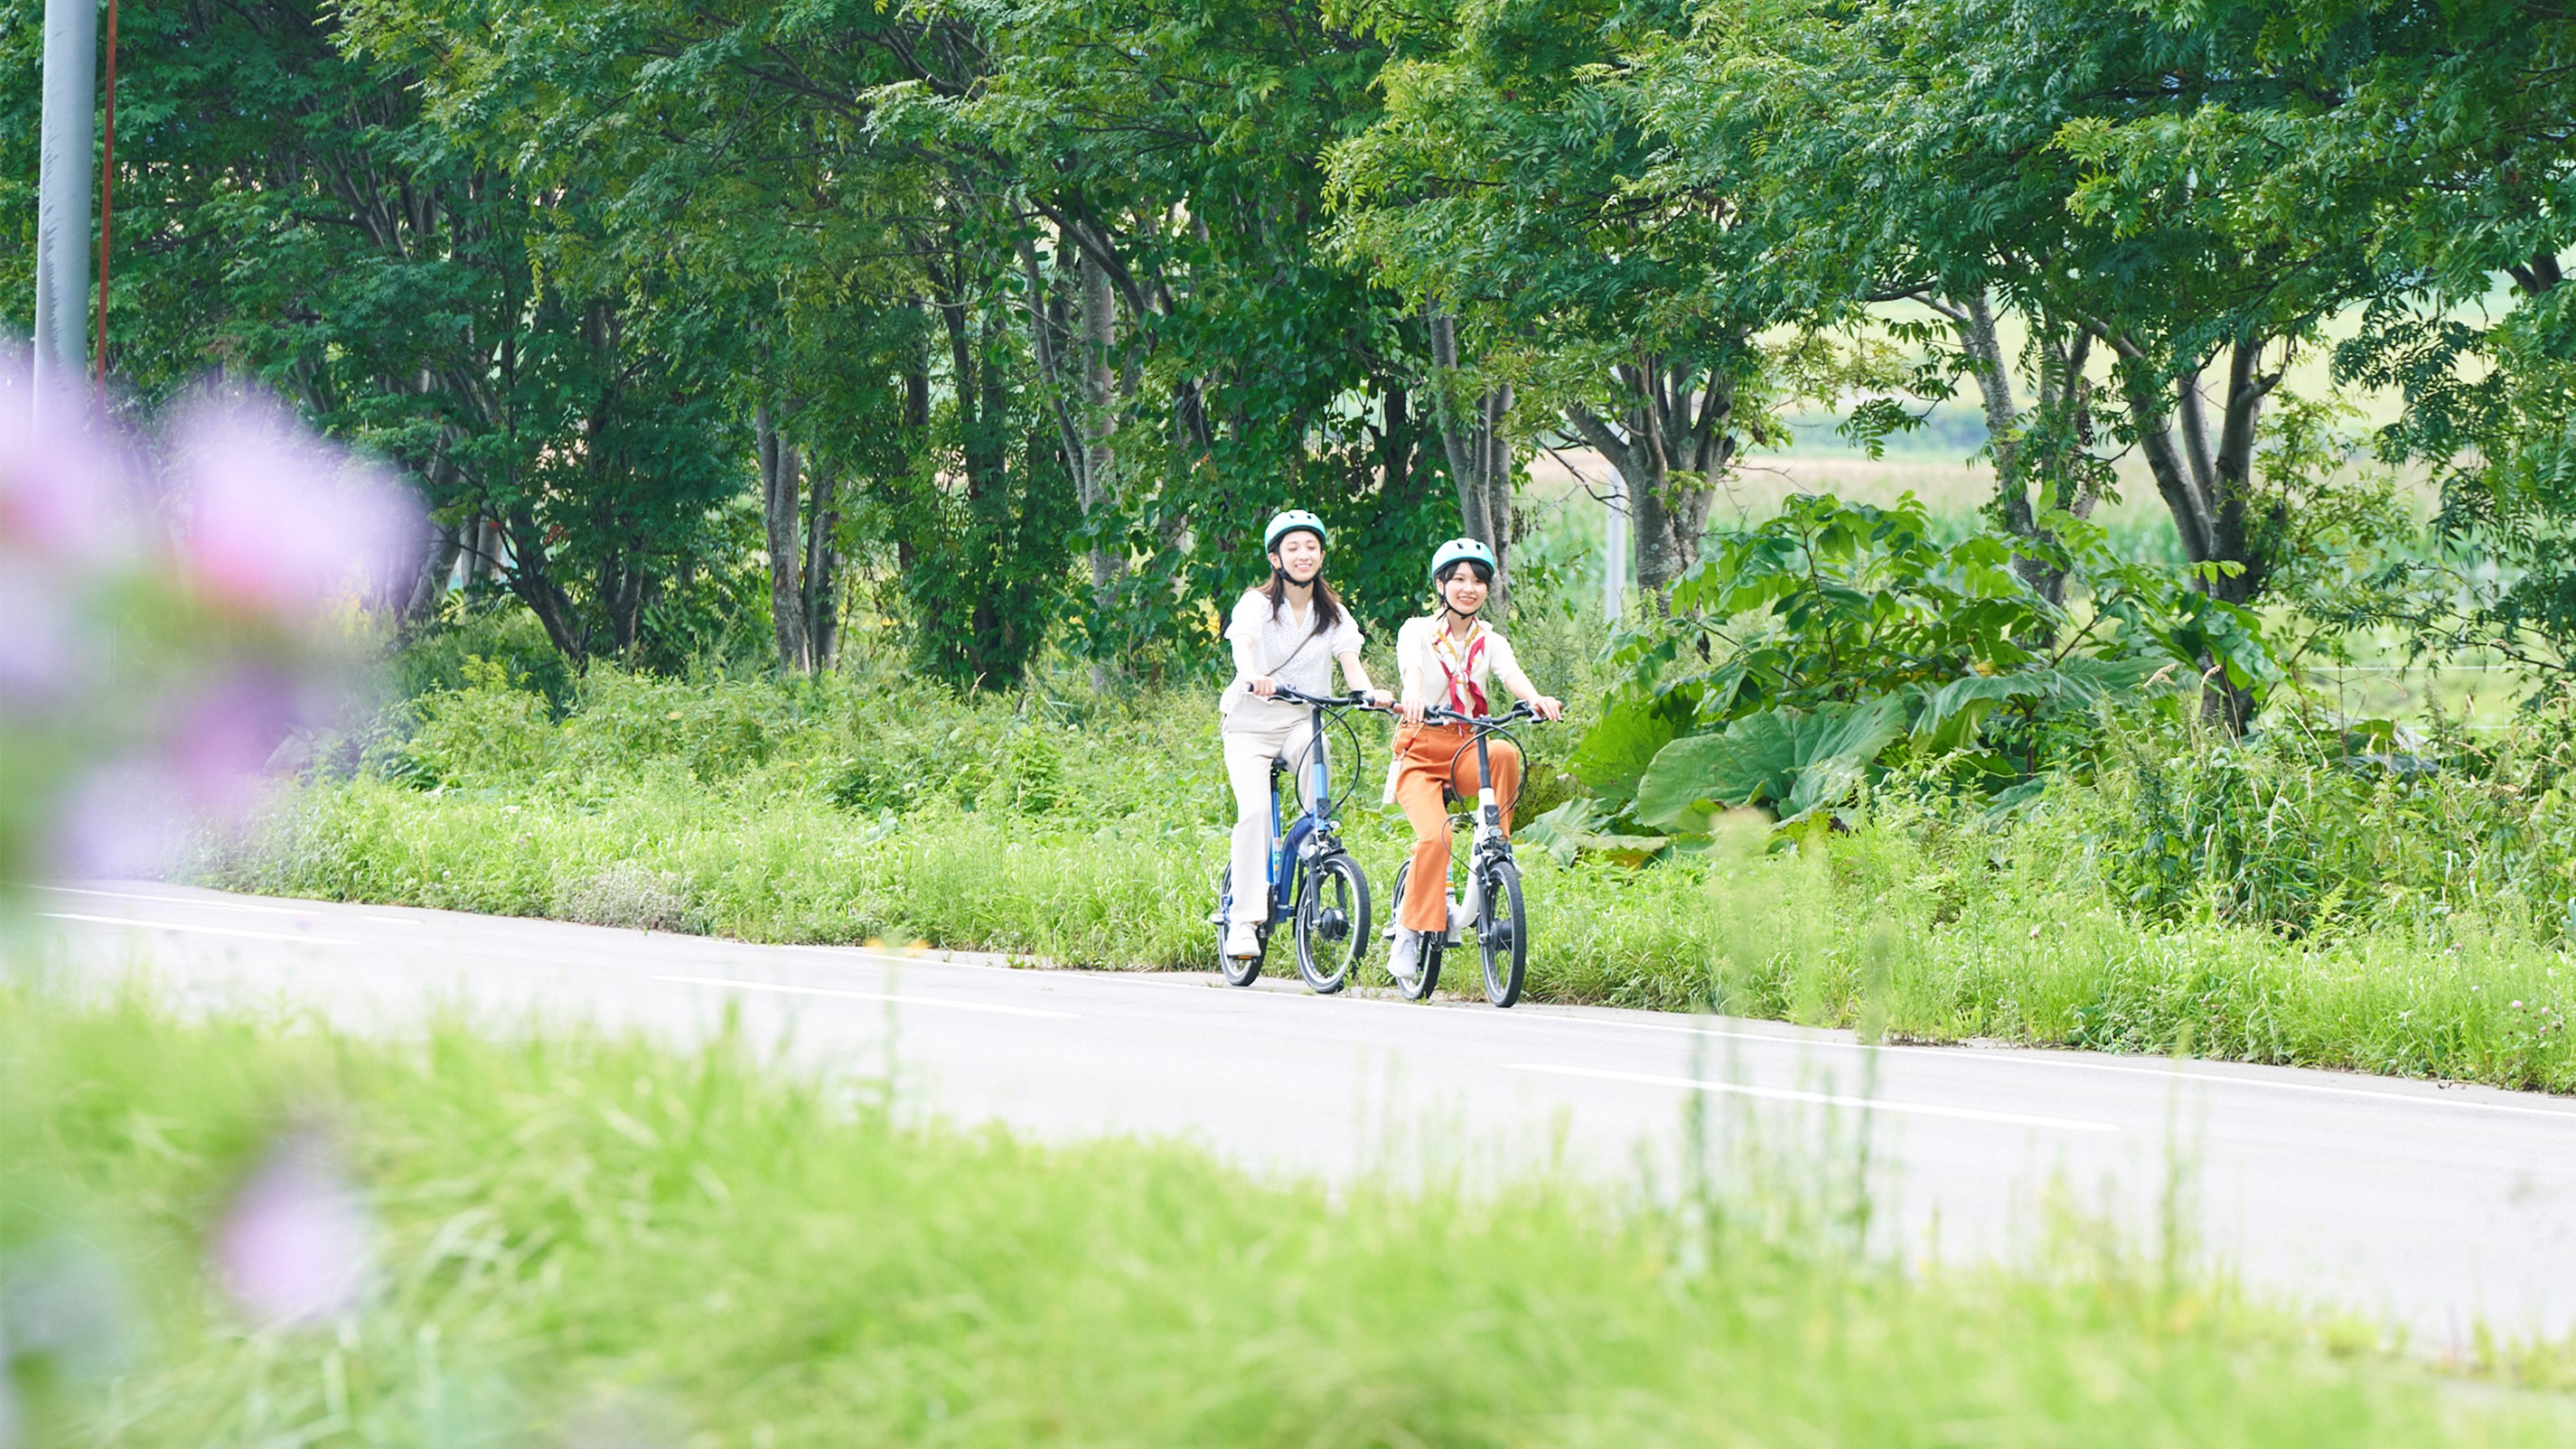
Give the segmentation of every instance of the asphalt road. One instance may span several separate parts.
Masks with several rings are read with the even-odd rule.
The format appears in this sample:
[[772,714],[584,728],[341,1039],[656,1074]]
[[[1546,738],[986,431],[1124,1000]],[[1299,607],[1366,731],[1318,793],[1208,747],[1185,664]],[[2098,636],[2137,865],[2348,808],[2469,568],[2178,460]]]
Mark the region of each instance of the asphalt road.
[[2262,1292],[2392,1320],[2428,1348],[2467,1344],[2478,1323],[2509,1336],[2576,1331],[2576,1100],[2321,1072],[2030,1050],[1863,1046],[1848,1035],[1730,1019],[1609,1010],[1312,996],[1290,981],[1234,991],[1209,976],[1020,970],[999,958],[787,947],[411,909],[239,897],[154,883],[96,883],[41,892],[37,957],[90,982],[144,972],[175,1000],[206,1005],[291,1003],[360,1030],[402,1032],[439,1010],[464,1011],[484,1029],[519,1034],[588,1020],[687,1041],[716,1029],[727,1009],[807,1062],[891,1077],[908,1108],[962,1120],[998,1119],[1045,1137],[1121,1132],[1188,1138],[1258,1172],[1503,1174],[1549,1162],[1614,1180],[1669,1187],[1692,1130],[1723,1175],[1849,1184],[1865,1175],[1886,1247],[1945,1259],[2025,1255],[2104,1225],[2147,1244],[2174,1203],[2204,1256]]

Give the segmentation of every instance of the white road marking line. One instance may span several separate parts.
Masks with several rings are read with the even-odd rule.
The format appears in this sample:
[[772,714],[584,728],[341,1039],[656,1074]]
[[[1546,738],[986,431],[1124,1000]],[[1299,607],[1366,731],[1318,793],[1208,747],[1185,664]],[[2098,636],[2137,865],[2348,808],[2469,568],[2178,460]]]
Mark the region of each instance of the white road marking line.
[[763,981],[693,976],[656,976],[657,981],[789,994],[877,1001],[1033,1018],[1081,1019],[1078,1013],[959,1001],[951,999],[913,995],[803,986]]
[[1554,1022],[1581,1027],[1636,1030],[1795,1047],[1867,1052],[1874,1050],[1960,1063],[1975,1062],[2153,1077],[2190,1084],[2253,1088],[2348,1097],[2393,1104],[2555,1118],[2576,1127],[2576,1101],[2563,1108],[2420,1095],[2408,1092],[2285,1081],[2191,1069],[2225,1064],[2223,1059],[2196,1059],[2163,1067],[2133,1066],[2114,1062],[2074,1060],[2042,1048],[1992,1049],[1905,1044],[1872,1047],[1867,1043],[1769,1033],[1536,1013],[1511,1019],[1533,1023]]
[[36,888],[50,892],[155,903],[165,905],[188,906],[262,914],[311,917],[319,913],[309,907],[286,907],[251,904],[244,902],[47,885]]
[[357,946],[358,942],[337,938],[292,933],[268,932],[71,913],[39,912],[42,918],[81,922],[118,925],[157,931],[300,943],[314,945]]
[[[355,903],[322,903],[312,906],[287,907],[252,904],[238,901],[47,885],[36,887],[49,892],[144,902],[171,906],[194,907],[312,919],[320,917],[334,905]],[[347,918],[377,923],[409,926],[419,924],[412,918],[375,914],[356,914]]]
[[1770,1100],[1809,1103],[1867,1111],[1932,1116],[2070,1131],[2120,1132],[2118,1125],[2086,1120],[1966,1108],[1946,1107],[1689,1078],[1545,1064],[1507,1063],[1510,1070],[1627,1082]]

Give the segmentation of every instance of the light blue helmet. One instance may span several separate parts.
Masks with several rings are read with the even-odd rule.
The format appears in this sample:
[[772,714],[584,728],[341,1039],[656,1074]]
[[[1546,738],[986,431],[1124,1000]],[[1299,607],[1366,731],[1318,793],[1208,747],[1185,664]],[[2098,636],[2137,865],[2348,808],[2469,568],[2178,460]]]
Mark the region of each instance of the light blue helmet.
[[1315,513],[1302,509],[1291,509],[1275,514],[1265,529],[1264,553],[1274,550],[1284,535],[1301,529],[1313,532],[1321,543],[1329,548],[1329,535],[1322,520]]
[[1471,537],[1461,537],[1442,544],[1435,552],[1430,568],[1430,577],[1435,586],[1450,566],[1461,561],[1474,561],[1483,563],[1489,576],[1499,568],[1496,557],[1486,543]]

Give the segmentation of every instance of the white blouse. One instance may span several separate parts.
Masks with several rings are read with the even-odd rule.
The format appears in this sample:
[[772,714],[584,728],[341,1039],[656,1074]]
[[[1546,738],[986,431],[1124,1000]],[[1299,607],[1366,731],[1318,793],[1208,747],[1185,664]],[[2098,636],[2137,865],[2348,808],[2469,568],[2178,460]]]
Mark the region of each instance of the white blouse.
[[1465,647],[1451,641],[1445,650],[1441,639],[1442,621],[1437,615],[1410,619],[1400,629],[1395,649],[1402,678],[1420,681],[1423,703],[1468,711],[1473,702],[1454,698],[1450,687],[1453,673],[1486,695],[1485,713],[1497,713],[1492,682],[1495,677],[1519,675],[1520,671],[1509,640],[1482,620],[1478,620]]
[[[1232,722],[1253,728],[1301,716],[1303,707],[1250,695],[1249,680],[1264,677],[1313,696],[1331,693],[1333,661],[1345,654],[1358,654],[1364,637],[1345,608],[1338,623],[1320,634],[1314,633],[1312,611],[1284,600],[1275,617],[1265,591],[1247,591],[1234,606],[1226,633],[1232,649],[1236,675],[1219,699],[1220,712]],[[1238,706],[1247,712],[1238,720]]]

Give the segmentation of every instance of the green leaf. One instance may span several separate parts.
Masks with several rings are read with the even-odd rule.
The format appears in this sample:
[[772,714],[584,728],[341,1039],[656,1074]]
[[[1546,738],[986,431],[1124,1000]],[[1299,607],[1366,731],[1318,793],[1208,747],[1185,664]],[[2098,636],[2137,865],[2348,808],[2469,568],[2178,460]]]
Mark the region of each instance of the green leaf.
[[1633,694],[1614,699],[1597,722],[1587,729],[1568,762],[1570,772],[1615,812],[1635,798],[1638,780],[1658,754],[1680,733],[1686,702],[1668,698],[1641,697]]
[[1672,844],[1668,837],[1604,833],[1613,816],[1598,800],[1590,797],[1576,797],[1535,819],[1519,830],[1520,839],[1547,849],[1560,865],[1572,865],[1579,851],[1601,855],[1623,865],[1640,865]]
[[1710,805],[1771,805],[1790,821],[1849,797],[1880,753],[1903,733],[1906,708],[1903,698],[1886,694],[1856,706],[1830,707],[1812,712],[1781,708],[1739,719],[1721,734],[1688,737],[1664,747],[1640,779],[1635,814],[1647,826],[1704,828]]
[[1931,693],[1913,727],[1913,736],[1935,752],[1956,749],[1973,738],[1983,717],[1997,705],[2011,699],[2041,696],[2051,692],[2051,682],[2037,676],[2047,671],[2027,671],[1993,675],[1967,675]]

